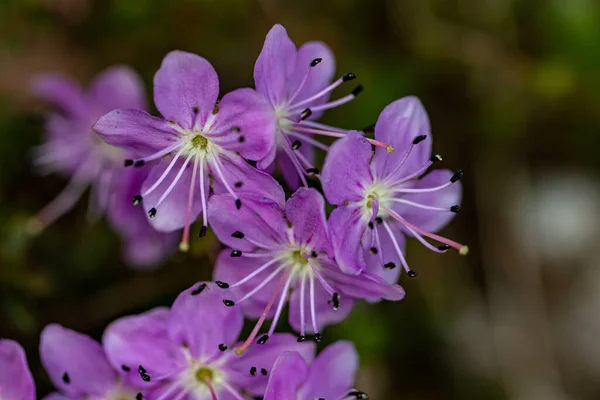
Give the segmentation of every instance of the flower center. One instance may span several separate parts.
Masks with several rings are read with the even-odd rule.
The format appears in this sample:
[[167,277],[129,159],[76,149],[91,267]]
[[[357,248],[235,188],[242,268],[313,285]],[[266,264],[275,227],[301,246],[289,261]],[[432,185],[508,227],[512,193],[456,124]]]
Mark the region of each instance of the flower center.
[[203,150],[207,148],[209,142],[207,138],[199,134],[197,134],[191,139],[191,143],[193,147],[198,148]]
[[388,208],[391,206],[393,197],[393,191],[386,185],[376,182],[369,188],[365,192],[362,204],[362,219],[369,220],[378,216],[376,215],[386,214],[385,211],[381,210],[381,207]]
[[197,370],[195,374],[196,379],[200,382],[204,383],[213,381],[214,375],[213,370],[207,367],[203,366],[198,369]]

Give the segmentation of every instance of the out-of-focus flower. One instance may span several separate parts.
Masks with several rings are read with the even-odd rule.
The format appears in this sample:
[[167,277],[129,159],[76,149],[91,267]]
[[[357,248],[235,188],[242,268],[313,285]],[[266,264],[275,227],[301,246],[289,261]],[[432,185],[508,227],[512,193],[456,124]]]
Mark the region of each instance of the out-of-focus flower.
[[141,399],[142,395],[139,388],[134,387],[123,381],[109,363],[101,345],[88,336],[63,327],[57,324],[52,324],[45,327],[41,334],[40,347],[40,354],[43,365],[53,383],[59,392],[49,395],[46,399],[58,400],[63,399],[99,399],[108,400]]
[[277,359],[272,370],[263,400],[273,400],[292,399],[303,400],[326,399],[344,400],[351,399],[368,399],[369,395],[353,388],[355,377],[358,367],[358,355],[353,345],[349,342],[336,342],[323,350],[310,365],[298,353],[289,351],[282,353]]
[[271,368],[277,356],[286,350],[299,352],[308,363],[312,361],[315,349],[313,343],[297,343],[294,336],[287,334],[276,334],[266,346],[254,347],[241,357],[228,349],[234,346],[243,324],[243,318],[239,309],[223,307],[222,291],[211,283],[199,283],[179,294],[170,311],[162,309],[153,312],[122,318],[110,324],[104,335],[103,340],[109,360],[115,368],[120,368],[123,379],[128,382],[137,382],[145,385],[144,399],[244,399],[242,392],[258,396],[263,394]]
[[[246,206],[239,211],[234,208],[228,195],[213,196],[209,203],[211,224],[218,238],[234,250],[224,250],[217,259],[214,276],[220,287],[230,291],[226,306],[241,305],[245,314],[259,320],[250,336],[238,352],[242,352],[249,347],[267,316],[274,318],[269,331],[258,339],[258,344],[264,344],[273,334],[283,308],[289,297],[290,307],[289,319],[292,327],[300,332],[299,342],[304,341],[306,331],[313,332],[317,341],[321,339],[320,331],[327,324],[337,323],[345,318],[353,307],[353,298],[401,300],[405,293],[399,285],[391,285],[379,276],[365,272],[357,275],[344,274],[331,256],[331,247],[328,236],[323,196],[314,189],[299,188],[286,203],[284,196],[273,198],[256,196],[246,202]],[[271,309],[277,301],[276,311]]]
[[[453,247],[462,254],[468,253],[468,247],[433,233],[447,224],[459,210],[462,171],[435,170],[420,178],[434,162],[442,160],[438,154],[431,156],[431,137],[428,117],[420,101],[413,97],[406,97],[392,103],[382,111],[375,127],[375,138],[390,144],[404,155],[392,158],[384,149],[377,148],[373,154],[369,142],[356,131],[332,145],[326,159],[322,176],[323,190],[328,201],[339,206],[329,216],[331,238],[335,256],[342,271],[355,274],[365,270],[384,276],[390,282],[395,282],[400,272],[396,266],[399,262],[411,277],[418,275],[409,268],[402,251],[404,235],[413,236],[428,248],[436,252],[444,252]],[[438,241],[442,246],[436,247],[426,241],[425,237]],[[365,261],[365,253],[372,253]]]
[[36,396],[35,387],[31,373],[28,366],[24,350],[17,342],[7,339],[0,339],[0,399],[5,400],[35,400]]
[[[350,95],[328,103],[330,93],[343,83],[357,78],[353,73],[348,73],[331,83],[335,69],[335,58],[330,49],[322,42],[307,42],[298,49],[288,36],[285,28],[276,24],[268,33],[262,50],[256,62],[254,73],[256,89],[268,99],[273,109],[271,124],[263,130],[268,133],[270,127],[277,144],[268,155],[260,160],[257,165],[264,169],[269,168],[276,158],[278,166],[288,186],[295,190],[301,183],[307,187],[306,176],[318,174],[319,170],[314,167],[314,147],[327,151],[329,147],[312,138],[314,134],[332,137],[344,137],[348,131],[315,122],[325,110],[339,106],[353,100],[363,89],[362,85],[355,86]],[[373,144],[386,148],[391,152],[393,148],[375,140],[367,139]]]
[[[125,257],[130,263],[140,266],[156,265],[172,247],[172,238],[155,232],[147,223],[142,227],[140,221],[143,216],[140,211],[122,211],[129,208],[130,197],[121,197],[129,184],[134,183],[149,172],[141,170],[136,173],[123,173],[123,159],[127,156],[122,150],[106,143],[92,131],[91,127],[99,117],[112,110],[125,107],[145,108],[145,102],[143,86],[138,76],[127,67],[119,66],[108,69],[95,78],[87,92],[83,91],[77,83],[66,77],[51,75],[40,75],[33,81],[33,88],[37,94],[57,107],[57,111],[48,115],[46,127],[46,143],[38,149],[36,163],[46,171],[63,173],[72,177],[64,191],[41,211],[30,223],[31,230],[37,232],[49,225],[73,207],[87,188],[91,186],[90,205],[89,211],[91,216],[98,217],[108,210],[109,217],[126,241]],[[161,242],[156,247],[147,245]]]
[[153,226],[160,231],[168,232],[184,228],[180,248],[184,251],[188,249],[190,226],[202,211],[204,221],[199,236],[204,236],[207,231],[207,214],[206,203],[209,196],[210,173],[214,179],[213,189],[216,193],[229,192],[238,208],[242,206],[241,194],[256,191],[273,179],[268,175],[250,166],[242,157],[255,161],[266,156],[275,145],[274,138],[265,133],[275,124],[272,110],[260,94],[249,88],[239,89],[227,94],[218,103],[219,83],[216,72],[208,61],[197,55],[180,51],[173,51],[166,56],[154,78],[154,103],[164,118],[156,118],[143,111],[131,108],[116,110],[100,118],[93,128],[107,143],[127,151],[137,157],[125,160],[125,165],[139,167],[150,161],[158,161],[143,184],[141,192],[133,200],[135,204],[142,202]]

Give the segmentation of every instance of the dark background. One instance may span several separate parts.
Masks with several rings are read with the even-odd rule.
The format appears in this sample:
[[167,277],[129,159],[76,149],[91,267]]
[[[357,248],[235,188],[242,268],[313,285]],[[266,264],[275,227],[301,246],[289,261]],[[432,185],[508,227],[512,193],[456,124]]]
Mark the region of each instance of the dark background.
[[41,142],[41,106],[28,91],[28,81],[34,73],[52,71],[70,74],[84,82],[111,64],[128,64],[141,73],[151,94],[151,80],[164,55],[173,48],[195,52],[210,60],[220,75],[221,92],[252,84],[252,69],[266,34],[274,23],[282,23],[297,44],[316,39],[326,41],[336,54],[338,75],[352,70],[367,89],[356,101],[327,113],[322,120],[335,126],[361,128],[374,122],[383,106],[409,93],[420,97],[431,115],[435,151],[444,155],[443,167],[465,169],[463,211],[443,233],[470,246],[469,256],[432,254],[413,240],[408,243],[408,261],[420,273],[417,280],[403,280],[408,296],[400,303],[360,304],[347,321],[324,331],[327,342],[343,338],[354,341],[362,358],[357,386],[376,399],[600,399],[600,264],[596,253],[600,240],[600,183],[598,175],[600,135],[600,3],[594,0],[432,0],[398,1],[338,0],[327,1],[225,0],[167,1],[5,0],[0,3],[0,336],[16,339],[25,346],[41,396],[52,388],[39,362],[37,350],[40,329],[53,321],[99,338],[105,325],[115,318],[161,304],[169,305],[178,292],[200,279],[208,279],[219,245],[213,237],[193,242],[190,254],[177,254],[155,271],[132,271],[121,261],[119,240],[103,221],[90,225],[85,220],[86,198],[70,213],[36,237],[25,235],[25,223],[66,185],[64,176],[39,176],[31,166],[31,148]]

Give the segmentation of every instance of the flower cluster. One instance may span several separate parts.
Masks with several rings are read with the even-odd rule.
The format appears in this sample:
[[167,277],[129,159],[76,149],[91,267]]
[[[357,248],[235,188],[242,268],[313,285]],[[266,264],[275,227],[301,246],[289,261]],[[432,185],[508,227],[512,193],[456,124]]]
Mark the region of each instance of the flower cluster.
[[[220,97],[218,75],[210,63],[199,55],[178,51],[167,54],[154,78],[154,103],[162,117],[151,116],[145,109],[135,75],[125,68],[114,68],[97,78],[87,96],[66,79],[40,78],[36,90],[64,110],[48,117],[48,143],[41,148],[39,162],[73,177],[66,190],[31,222],[38,231],[72,206],[86,186],[92,185],[91,213],[105,212],[127,243],[127,255],[141,263],[153,263],[173,247],[173,236],[181,229],[180,251],[189,250],[193,222],[200,220],[199,237],[204,237],[210,228],[225,247],[218,256],[214,270],[214,282],[199,282],[179,295],[170,309],[160,308],[114,321],[107,328],[100,344],[90,338],[57,325],[47,326],[42,333],[40,351],[43,364],[59,392],[51,398],[138,399],[246,399],[253,395],[271,399],[367,399],[368,395],[352,387],[359,358],[350,342],[332,344],[315,357],[315,344],[323,339],[323,327],[346,319],[356,299],[401,301],[405,294],[398,282],[402,269],[412,278],[418,274],[408,266],[404,246],[407,237],[413,237],[433,251],[442,253],[452,249],[466,255],[468,247],[434,233],[446,225],[460,209],[462,171],[427,170],[442,158],[433,152],[428,117],[419,99],[406,96],[383,109],[372,132],[341,129],[316,122],[324,111],[353,100],[364,88],[356,85],[347,96],[329,101],[332,90],[356,78],[352,72],[335,79],[335,59],[330,49],[322,42],[309,42],[297,49],[282,26],[276,24],[268,34],[254,69],[255,88],[237,89]],[[19,345],[6,340],[0,344],[0,363],[13,363],[15,372],[6,378],[0,373],[0,395],[22,399],[34,397],[31,379]],[[298,335],[277,332],[277,324],[287,303],[289,323]],[[250,334],[238,343],[245,317],[258,320]],[[322,170],[315,166],[315,148],[326,152]],[[340,139],[328,146],[315,139],[317,134]],[[291,195],[271,176],[278,168]],[[326,217],[326,202],[337,207]],[[272,320],[268,329],[261,329],[267,318]]]

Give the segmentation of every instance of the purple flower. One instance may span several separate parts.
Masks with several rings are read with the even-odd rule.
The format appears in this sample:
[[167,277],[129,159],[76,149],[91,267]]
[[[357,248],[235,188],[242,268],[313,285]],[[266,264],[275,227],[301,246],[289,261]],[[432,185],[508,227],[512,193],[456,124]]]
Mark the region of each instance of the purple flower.
[[[277,163],[288,186],[295,190],[300,184],[307,185],[305,176],[318,174],[319,170],[314,167],[314,146],[326,151],[329,147],[312,138],[314,134],[335,137],[344,137],[349,131],[314,122],[326,110],[339,106],[353,100],[363,89],[362,85],[356,86],[350,94],[337,100],[328,102],[330,93],[343,83],[357,78],[353,73],[348,73],[331,83],[335,70],[335,58],[330,49],[323,42],[307,42],[298,49],[288,36],[286,30],[280,25],[275,25],[266,36],[265,43],[254,67],[254,78],[257,91],[261,93],[268,99],[273,110],[271,126],[273,134],[276,138],[277,144],[268,155],[259,161],[258,166],[264,169],[268,168],[277,156]],[[393,152],[393,148],[379,141],[367,139],[373,144]]]
[[323,350],[310,365],[297,353],[289,351],[282,353],[277,359],[272,370],[263,400],[272,400],[291,399],[302,400],[329,399],[333,400],[368,399],[368,395],[353,388],[356,372],[358,368],[358,355],[352,343],[343,341],[334,343]]
[[17,342],[6,339],[0,339],[0,399],[5,400],[35,400],[36,396],[34,382],[28,366],[24,350]]
[[107,360],[104,350],[100,344],[88,336],[63,327],[57,324],[52,324],[45,327],[41,334],[40,347],[40,354],[42,363],[53,383],[59,392],[48,396],[47,399],[59,400],[76,399],[108,399],[112,400],[127,399],[142,399],[140,389],[134,387],[123,381]]
[[210,193],[209,184],[214,177],[214,193],[227,192],[231,194],[238,208],[242,205],[240,194],[259,190],[272,177],[248,165],[242,157],[253,160],[264,158],[275,144],[273,136],[265,134],[275,123],[273,112],[261,95],[251,89],[240,89],[227,94],[218,102],[219,84],[216,72],[210,63],[200,56],[180,51],[173,51],[166,56],[154,78],[154,103],[164,118],[156,118],[143,111],[132,109],[116,110],[100,118],[93,128],[106,142],[129,152],[138,158],[125,160],[125,165],[141,166],[150,161],[158,161],[142,186],[141,192],[133,198],[135,204],[143,202],[152,224],[157,230],[167,232],[184,228],[180,249],[186,251],[189,245],[190,224],[203,212],[203,222],[199,236],[204,236],[207,231],[206,203]]
[[[72,177],[64,191],[41,211],[31,222],[30,227],[34,232],[43,229],[72,208],[87,188],[92,186],[89,213],[96,218],[108,210],[109,217],[126,241],[125,258],[134,265],[145,266],[156,264],[170,250],[171,238],[157,233],[146,223],[140,227],[140,219],[144,217],[141,211],[131,212],[129,198],[120,197],[127,184],[140,178],[134,173],[123,174],[122,160],[127,156],[124,151],[106,143],[91,130],[92,125],[101,116],[114,109],[125,107],[145,108],[144,89],[139,77],[128,67],[111,67],[95,78],[87,92],[83,91],[77,83],[66,77],[51,75],[41,75],[34,80],[33,86],[36,93],[57,107],[57,112],[48,115],[46,127],[46,143],[39,148],[36,164],[49,172],[59,172]],[[137,227],[137,234],[130,234],[133,226]],[[163,245],[149,247],[148,243],[159,243]],[[148,171],[138,171],[141,176],[147,175]],[[113,217],[118,214],[118,221]]]
[[176,399],[201,400],[208,399],[231,400],[245,399],[242,391],[258,396],[263,394],[272,365],[279,354],[287,350],[299,352],[307,362],[311,362],[314,354],[314,346],[309,343],[296,343],[294,336],[287,334],[276,334],[267,345],[253,348],[241,357],[229,350],[235,346],[243,324],[243,318],[239,309],[223,307],[222,291],[211,283],[199,283],[179,294],[170,310],[158,309],[152,312],[123,318],[112,323],[105,332],[103,339],[111,365],[120,369],[124,381],[145,384],[144,398],[151,400]]
[[[428,117],[420,101],[413,97],[405,97],[390,104],[382,111],[375,127],[375,138],[391,144],[405,153],[399,157],[391,157],[383,149],[377,149],[373,155],[370,144],[358,133],[353,133],[333,145],[326,159],[322,176],[323,189],[328,202],[339,206],[331,213],[329,220],[333,249],[340,268],[347,273],[358,273],[364,270],[379,274],[390,282],[396,282],[400,271],[394,267],[400,262],[411,278],[417,275],[408,266],[402,251],[404,235],[415,237],[428,248],[436,252],[444,252],[453,247],[462,254],[469,252],[466,246],[432,233],[446,225],[459,210],[462,171],[436,170],[421,177],[433,163],[442,159],[438,154],[431,156],[431,137]],[[437,248],[426,241],[425,237],[438,241],[442,244]]]
[[[224,250],[218,257],[214,274],[220,287],[229,290],[229,297],[225,302],[226,306],[241,305],[245,315],[259,320],[250,336],[237,352],[242,352],[249,347],[267,317],[274,317],[269,331],[258,339],[258,344],[263,343],[272,336],[283,308],[289,297],[290,305],[289,321],[293,328],[300,332],[299,342],[304,341],[307,331],[314,333],[317,342],[322,338],[320,332],[324,325],[339,322],[350,313],[354,298],[401,300],[405,293],[399,285],[390,285],[378,276],[367,272],[357,275],[351,275],[341,272],[335,262],[330,256],[332,252],[328,236],[323,197],[315,189],[301,188],[286,203],[283,195],[273,198],[255,196],[245,202],[246,206],[240,210],[234,208],[228,195],[213,196],[209,203],[211,224],[218,238],[234,250]],[[275,310],[271,307],[276,303]]]

